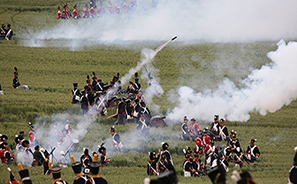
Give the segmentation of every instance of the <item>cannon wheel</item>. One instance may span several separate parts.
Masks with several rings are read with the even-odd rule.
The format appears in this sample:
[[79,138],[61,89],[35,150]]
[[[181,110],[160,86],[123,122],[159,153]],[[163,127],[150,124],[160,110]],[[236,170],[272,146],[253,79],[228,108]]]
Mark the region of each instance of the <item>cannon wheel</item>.
[[161,118],[158,117],[154,118],[154,116],[151,120],[150,125],[152,127],[160,128],[158,127],[162,128],[166,126],[166,125],[165,121]]

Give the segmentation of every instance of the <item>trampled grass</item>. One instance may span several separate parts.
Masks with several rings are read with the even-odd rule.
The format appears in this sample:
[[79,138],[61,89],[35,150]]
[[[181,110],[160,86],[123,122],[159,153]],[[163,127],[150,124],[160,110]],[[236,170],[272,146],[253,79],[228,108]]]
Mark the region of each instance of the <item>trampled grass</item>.
[[[15,1],[1,0],[0,5],[1,21],[6,24],[11,23],[16,34],[15,41],[0,41],[0,82],[3,90],[7,95],[0,95],[0,133],[8,135],[9,139],[9,144],[13,144],[14,136],[21,130],[29,131],[28,121],[34,122],[38,119],[45,119],[45,126],[49,126],[51,122],[49,120],[53,113],[66,112],[79,115],[80,111],[79,107],[70,104],[72,83],[78,81],[80,90],[85,83],[86,75],[92,75],[92,70],[105,82],[109,82],[118,71],[122,77],[126,73],[140,61],[141,49],[145,47],[155,48],[161,43],[139,43],[131,48],[123,48],[115,46],[95,46],[91,48],[85,47],[78,51],[70,51],[66,48],[52,47],[44,47],[38,48],[21,46],[22,36],[28,36],[27,31],[32,34],[46,27],[52,27],[60,21],[56,19],[56,8],[60,2],[55,0],[47,1]],[[266,56],[267,52],[275,50],[276,46],[274,42],[201,44],[186,46],[177,41],[174,47],[169,45],[165,48],[155,57],[153,65],[159,70],[160,83],[165,92],[163,96],[155,99],[160,107],[161,113],[166,114],[167,110],[174,107],[174,103],[167,99],[167,93],[183,85],[189,86],[198,91],[206,89],[215,89],[225,76],[239,86],[239,80],[245,78],[253,68],[258,68],[270,62]],[[225,122],[229,130],[236,130],[243,149],[247,147],[251,138],[258,138],[257,144],[261,152],[261,156],[257,164],[244,166],[258,183],[285,183],[291,166],[294,154],[293,148],[296,144],[297,135],[296,118],[297,101],[293,101],[291,104],[273,113],[262,116],[258,112],[251,113],[251,118],[246,122]],[[186,142],[179,140],[180,132],[180,125],[165,128],[163,132],[172,131],[175,135],[158,134],[156,130],[152,129],[155,133],[151,132],[154,138],[143,140],[145,144],[136,151],[131,150],[127,153],[111,156],[110,166],[101,169],[100,175],[106,178],[109,183],[142,183],[146,175],[147,151],[157,151],[161,141],[168,141],[171,146],[170,149],[173,154],[174,163],[181,183],[211,183],[207,177],[199,178],[183,178],[182,173],[182,164],[184,160],[182,149],[186,146],[196,147],[194,142]],[[76,148],[80,150],[84,147],[104,140],[110,136],[109,131],[115,120],[100,117],[87,128],[88,132]],[[44,176],[42,167],[29,168],[33,183],[52,183],[51,176]],[[16,90],[12,88],[13,70],[15,66],[19,69],[19,75],[20,83],[29,85],[35,88],[35,91]],[[72,184],[74,176],[72,170],[68,167],[62,170],[62,178]],[[9,175],[5,165],[0,165],[0,183],[8,183]],[[133,129],[134,125],[116,127],[120,135]],[[19,181],[18,168],[15,161],[11,167]],[[54,40],[53,45],[62,44],[64,40]],[[210,126],[210,123],[199,122],[201,127]],[[145,90],[147,86],[146,81],[139,80]],[[228,174],[227,179],[230,183],[234,183],[231,179],[231,174]],[[109,109],[109,115],[115,113],[115,109]],[[39,21],[31,18],[37,16],[41,17]],[[221,64],[215,61],[226,61]],[[233,171],[233,163],[229,168]]]

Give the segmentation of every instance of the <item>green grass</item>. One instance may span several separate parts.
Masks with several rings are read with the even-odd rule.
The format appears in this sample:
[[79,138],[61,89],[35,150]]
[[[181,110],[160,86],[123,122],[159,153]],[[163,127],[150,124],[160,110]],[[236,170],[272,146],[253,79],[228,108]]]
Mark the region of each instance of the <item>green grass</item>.
[[[108,46],[95,46],[91,48],[85,47],[78,51],[70,51],[66,48],[52,47],[37,48],[21,46],[23,36],[28,37],[28,33],[33,34],[44,28],[51,28],[59,22],[56,18],[56,9],[60,2],[55,0],[45,1],[15,1],[1,0],[0,5],[0,11],[1,21],[6,24],[11,23],[16,34],[15,41],[0,41],[0,81],[2,88],[7,95],[0,95],[0,133],[4,133],[9,136],[9,144],[13,144],[14,136],[21,130],[25,130],[27,139],[29,130],[27,121],[36,122],[42,120],[43,124],[37,125],[47,127],[52,123],[51,116],[66,111],[71,114],[70,119],[75,122],[76,116],[80,114],[80,108],[70,104],[72,83],[78,82],[80,90],[85,85],[86,75],[92,75],[92,70],[105,82],[109,82],[118,71],[122,77],[126,73],[140,61],[141,49],[146,47],[153,49],[158,47],[162,42],[158,43],[154,42],[138,43],[130,47]],[[160,111],[164,114],[176,105],[167,99],[167,93],[171,90],[183,85],[191,86],[194,90],[215,89],[223,77],[227,77],[238,85],[238,81],[245,78],[250,72],[250,68],[258,68],[270,62],[266,56],[267,52],[275,50],[276,46],[274,42],[242,43],[229,43],[201,44],[186,46],[176,41],[174,45],[169,45],[155,56],[153,66],[159,70],[160,83],[165,92],[163,96],[154,99],[160,106]],[[297,135],[296,116],[297,101],[293,101],[291,104],[273,113],[262,116],[258,112],[251,113],[251,118],[246,122],[226,122],[228,129],[237,131],[243,150],[247,147],[251,138],[258,138],[257,144],[261,152],[261,156],[258,163],[254,165],[245,165],[244,169],[249,170],[257,183],[286,183],[294,154],[293,148],[296,144]],[[146,175],[146,164],[148,160],[147,151],[157,151],[162,141],[168,141],[173,156],[173,160],[181,183],[211,183],[207,177],[199,178],[183,178],[182,173],[182,165],[184,158],[181,150],[187,146],[195,147],[194,142],[184,142],[178,139],[181,132],[179,125],[164,128],[160,134],[159,130],[151,129],[152,138],[146,139],[136,139],[143,144],[137,149],[137,153],[131,149],[129,153],[108,156],[111,160],[109,167],[101,169],[100,175],[106,178],[109,183],[142,183]],[[79,150],[90,145],[95,146],[110,137],[109,130],[115,120],[99,117],[87,129],[88,131],[85,136],[75,148]],[[33,183],[52,183],[51,176],[44,176],[42,167],[29,168]],[[35,88],[35,91],[16,90],[12,88],[13,70],[15,66],[19,69],[19,75],[20,83],[29,85]],[[0,183],[8,183],[9,175],[5,165],[0,165]],[[72,184],[74,176],[72,171],[69,167],[62,170],[63,179]],[[124,126],[118,126],[117,131],[121,136],[135,128],[133,124]],[[18,169],[16,161],[11,167],[16,176],[19,181]],[[64,44],[63,40],[48,41],[53,45]],[[209,122],[199,121],[200,127],[210,126]],[[140,80],[144,90],[147,86],[146,81]],[[115,113],[115,109],[108,109],[109,115]],[[233,182],[229,173],[227,177],[229,184]],[[233,170],[232,163],[229,169]],[[169,131],[175,135],[169,135]]]

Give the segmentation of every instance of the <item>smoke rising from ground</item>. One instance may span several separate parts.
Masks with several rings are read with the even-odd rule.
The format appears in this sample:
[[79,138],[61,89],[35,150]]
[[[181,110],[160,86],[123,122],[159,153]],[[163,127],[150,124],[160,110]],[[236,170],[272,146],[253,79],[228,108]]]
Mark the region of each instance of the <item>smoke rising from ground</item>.
[[[61,20],[53,29],[45,29],[32,36],[37,40],[26,45],[35,46],[45,46],[44,39],[66,39],[66,47],[76,48],[84,46],[90,46],[100,44],[127,44],[139,41],[144,41],[151,40],[156,41],[165,40],[172,35],[179,35],[179,41],[186,43],[192,43],[198,40],[210,42],[238,42],[289,39],[296,39],[297,26],[295,22],[297,19],[297,14],[295,10],[297,6],[297,1],[287,0],[264,0],[260,1],[254,0],[247,1],[243,0],[234,1],[230,0],[221,1],[211,0],[206,1],[200,0],[195,1],[191,0],[173,0],[171,1],[159,0],[157,7],[152,8],[147,1],[145,9],[138,7],[133,11],[119,15],[115,14],[110,15],[106,13],[103,17],[91,19],[67,20]],[[107,2],[105,2],[103,7],[107,8]],[[116,3],[112,1],[114,7]]]
[[297,84],[296,80],[297,74],[294,69],[297,65],[297,56],[296,52],[297,46],[297,42],[291,42],[287,44],[282,40],[278,44],[278,49],[267,54],[267,58],[271,59],[271,63],[264,65],[261,69],[253,70],[249,76],[245,80],[240,81],[242,88],[238,88],[233,82],[226,77],[216,90],[205,90],[202,92],[197,93],[191,88],[186,86],[180,87],[177,91],[178,95],[171,94],[170,99],[177,98],[179,103],[173,110],[168,113],[167,118],[173,121],[180,121],[184,115],[188,115],[190,117],[196,117],[203,120],[211,120],[214,114],[218,114],[223,117],[231,121],[247,121],[250,117],[249,113],[254,111],[258,112],[262,115],[265,115],[269,112],[274,112],[279,109],[284,105],[290,104],[292,100],[297,99]]

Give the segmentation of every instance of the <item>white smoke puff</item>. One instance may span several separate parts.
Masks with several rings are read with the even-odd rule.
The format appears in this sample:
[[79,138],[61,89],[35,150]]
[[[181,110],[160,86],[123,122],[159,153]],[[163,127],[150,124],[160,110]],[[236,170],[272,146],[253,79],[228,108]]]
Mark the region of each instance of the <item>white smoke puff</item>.
[[297,73],[294,69],[297,65],[296,61],[297,59],[297,42],[291,42],[287,44],[282,40],[278,44],[278,48],[276,51],[270,52],[266,55],[273,61],[269,64],[265,65],[260,69],[254,70],[246,79],[241,82],[241,86],[245,86],[239,90],[233,82],[226,78],[218,87],[215,91],[207,90],[197,93],[189,87],[184,86],[178,89],[178,97],[179,101],[177,107],[171,110],[167,116],[170,119],[175,122],[180,120],[184,114],[188,114],[188,116],[193,116],[203,120],[211,120],[213,114],[218,113],[222,116],[231,121],[247,121],[250,117],[249,113],[255,111],[259,112],[261,115],[265,115],[269,112],[274,112],[279,109],[284,105],[288,105],[293,100],[297,98]]

